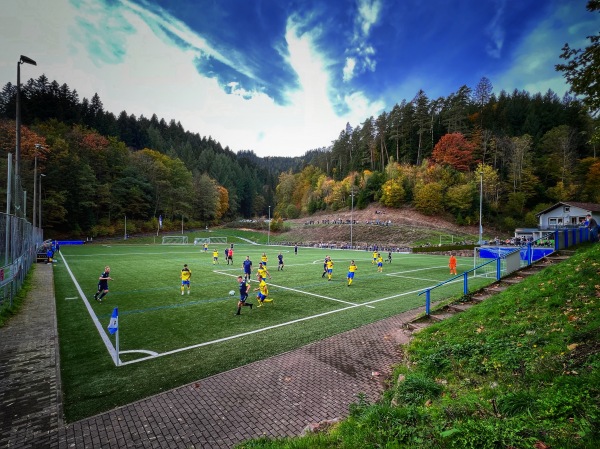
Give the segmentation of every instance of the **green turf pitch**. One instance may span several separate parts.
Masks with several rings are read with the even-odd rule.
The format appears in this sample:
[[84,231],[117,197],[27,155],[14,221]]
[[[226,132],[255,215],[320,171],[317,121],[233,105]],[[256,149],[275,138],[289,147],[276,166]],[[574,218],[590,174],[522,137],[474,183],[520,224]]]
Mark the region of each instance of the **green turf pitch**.
[[[299,248],[297,256],[290,247],[272,247],[235,243],[234,265],[227,265],[224,255],[225,244],[216,247],[219,251],[219,264],[213,264],[212,245],[206,253],[200,246],[130,245],[103,245],[63,246],[54,269],[62,366],[67,418],[75,419],[266,357],[423,305],[424,298],[416,293],[449,278],[446,256],[394,254],[392,264],[385,262],[382,274],[372,265],[372,252]],[[253,308],[243,307],[241,315],[235,315],[238,298],[237,276],[242,274],[241,264],[248,254],[253,263],[252,289],[248,302],[255,304]],[[268,255],[269,295],[273,302],[256,308],[256,269],[263,251]],[[108,337],[106,330],[114,306],[119,307],[119,335],[122,366],[115,367],[105,343],[114,344],[114,337]],[[110,292],[101,304],[93,300],[93,294],[105,265],[111,266]],[[192,270],[191,294],[181,295],[179,276],[184,263]],[[462,293],[462,284],[460,280],[443,289],[434,299]],[[331,255],[334,265],[332,281],[322,276],[325,254]],[[347,285],[347,271],[351,259],[355,259],[358,269],[352,286]],[[459,272],[473,267],[472,258],[459,259]],[[277,271],[277,255],[281,250],[286,265],[283,271]]]

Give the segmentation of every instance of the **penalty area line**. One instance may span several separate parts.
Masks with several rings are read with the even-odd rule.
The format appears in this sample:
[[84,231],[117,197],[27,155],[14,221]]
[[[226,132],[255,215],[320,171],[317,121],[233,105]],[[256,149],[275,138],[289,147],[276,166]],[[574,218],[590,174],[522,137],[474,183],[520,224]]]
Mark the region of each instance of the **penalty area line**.
[[[142,362],[156,358],[174,354],[189,350],[212,345],[256,334],[270,330],[275,329],[302,322],[341,312],[355,308],[364,306],[365,304],[355,304],[353,305],[330,311],[302,318],[255,330],[223,338],[181,348],[134,360],[120,363],[121,366]],[[407,292],[371,301],[366,304],[370,304],[414,294],[423,290],[415,290],[413,291]]]

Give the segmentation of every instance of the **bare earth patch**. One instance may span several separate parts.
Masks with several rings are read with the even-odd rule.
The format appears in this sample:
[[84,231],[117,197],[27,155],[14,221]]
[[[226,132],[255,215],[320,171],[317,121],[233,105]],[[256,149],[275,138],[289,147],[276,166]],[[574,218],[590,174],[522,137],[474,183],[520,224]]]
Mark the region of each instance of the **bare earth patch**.
[[352,227],[352,241],[354,245],[363,247],[376,244],[382,247],[395,248],[400,248],[412,246],[420,240],[436,238],[441,235],[444,243],[450,243],[450,236],[454,236],[454,241],[464,241],[476,239],[478,228],[474,226],[459,226],[438,216],[433,217],[424,215],[410,208],[394,209],[372,205],[363,210],[356,210],[352,213],[348,210],[339,211],[332,213],[318,213],[310,217],[301,218],[287,221],[291,226],[291,230],[281,235],[286,242],[310,245],[319,244],[334,244],[340,246],[350,244],[350,224],[351,216],[355,223]]

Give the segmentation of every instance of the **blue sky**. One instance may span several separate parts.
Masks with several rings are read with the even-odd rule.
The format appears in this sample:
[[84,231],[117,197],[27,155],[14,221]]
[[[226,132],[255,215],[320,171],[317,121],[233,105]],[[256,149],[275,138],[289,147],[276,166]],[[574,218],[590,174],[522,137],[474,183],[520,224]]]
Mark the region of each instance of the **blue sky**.
[[37,61],[38,66],[21,65],[22,81],[44,75],[77,90],[81,98],[99,94],[106,109],[118,115],[123,109],[132,114],[179,120],[185,129],[213,138],[234,151],[252,149],[260,156],[298,156],[311,149],[330,145],[348,121],[353,127],[404,100],[411,101],[420,88],[432,99],[454,93],[464,84],[474,89],[483,75],[492,81],[495,93],[517,89],[545,93],[549,88],[562,96],[568,88],[561,75],[553,70],[565,43],[578,48],[587,45],[585,37],[600,30],[600,15],[585,11],[586,0],[132,0],[0,0],[0,83],[16,82],[16,64],[21,53]]

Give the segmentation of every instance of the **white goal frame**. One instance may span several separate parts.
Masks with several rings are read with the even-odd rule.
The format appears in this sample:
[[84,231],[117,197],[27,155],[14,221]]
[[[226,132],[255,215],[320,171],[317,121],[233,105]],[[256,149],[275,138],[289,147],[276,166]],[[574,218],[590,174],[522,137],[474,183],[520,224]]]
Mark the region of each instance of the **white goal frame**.
[[195,245],[202,244],[220,244],[227,243],[227,237],[218,237],[202,238],[196,237],[198,238],[194,238],[193,244]]
[[162,244],[165,245],[183,245],[188,244],[188,236],[182,235],[170,235],[168,236],[163,236],[162,239]]

